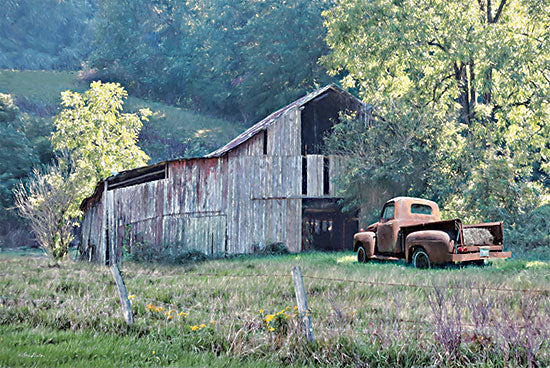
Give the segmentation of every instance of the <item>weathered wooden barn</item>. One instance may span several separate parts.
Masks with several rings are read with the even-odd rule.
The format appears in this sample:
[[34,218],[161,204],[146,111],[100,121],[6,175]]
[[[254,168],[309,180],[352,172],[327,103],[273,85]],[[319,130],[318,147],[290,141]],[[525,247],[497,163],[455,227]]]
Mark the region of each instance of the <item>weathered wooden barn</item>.
[[273,113],[247,130],[223,147],[202,158],[177,159],[119,173],[99,182],[93,195],[83,201],[81,208],[85,212],[81,232],[81,251],[90,261],[105,262],[121,256],[123,246],[180,246],[185,250],[198,250],[208,254],[233,254],[250,253],[268,244],[278,242],[285,244],[290,251],[297,252],[308,249],[340,250],[352,248],[352,237],[358,226],[355,216],[341,213],[333,179],[338,176],[342,165],[342,158],[337,156],[323,156],[321,150],[323,137],[337,119],[340,111],[348,110],[364,114],[365,104],[336,85],[328,85],[309,94]]

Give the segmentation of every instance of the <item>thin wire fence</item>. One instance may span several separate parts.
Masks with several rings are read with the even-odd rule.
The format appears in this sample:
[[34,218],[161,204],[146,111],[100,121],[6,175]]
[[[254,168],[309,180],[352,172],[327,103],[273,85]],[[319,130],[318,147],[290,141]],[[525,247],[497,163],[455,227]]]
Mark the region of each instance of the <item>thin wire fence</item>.
[[[308,275],[303,275],[303,279],[325,280],[323,281],[341,282],[363,284],[373,286],[383,286],[400,287],[415,288],[432,289],[436,287],[442,289],[460,289],[485,291],[508,292],[534,293],[549,294],[550,296],[550,289],[529,289],[525,288],[519,289],[503,287],[464,285],[435,285],[437,284],[427,285],[408,283],[386,282],[337,278],[324,277]],[[291,278],[291,275],[279,274],[244,274],[240,275],[236,274],[197,273],[196,273],[183,273],[178,275],[156,276],[152,278],[159,279],[169,278],[192,277],[209,277],[232,278],[249,278],[253,277],[264,278]]]
[[[462,285],[426,285],[410,283],[386,282],[326,277],[307,275],[303,275],[304,279],[343,283],[349,283],[366,285],[378,287],[400,287],[420,289],[438,289],[473,290],[518,293],[537,293],[546,296],[550,295],[550,289],[533,289],[484,286]],[[174,275],[163,275],[165,276],[150,275],[146,276],[150,279],[155,279],[159,280],[172,278],[191,277],[239,278],[243,279],[258,278],[271,278],[290,279],[293,277],[289,274],[234,274],[206,273],[185,273]],[[395,325],[406,324],[417,326],[421,325],[432,329],[436,328],[434,321],[424,320],[420,319],[386,318],[376,315],[372,315],[365,319],[369,322],[382,323],[390,323]],[[33,305],[44,303],[52,302],[58,305],[75,299],[53,298],[27,299],[25,298],[11,298],[1,295],[0,296],[4,305],[8,300],[17,304],[23,303]],[[179,310],[183,308],[182,306],[157,300],[147,296],[131,293],[132,299],[137,299],[145,304],[161,306],[166,310]],[[458,327],[478,329],[489,328],[500,328],[500,324],[476,324],[456,321],[451,324]],[[86,302],[116,302],[117,299],[115,295],[98,298],[93,298],[81,296]],[[519,325],[516,328],[521,329],[531,328],[540,329],[537,326]],[[250,312],[250,308],[246,308],[243,312]],[[187,309],[185,313],[191,312],[191,309]],[[0,274],[3,277],[11,275]],[[90,291],[89,287],[86,291]]]

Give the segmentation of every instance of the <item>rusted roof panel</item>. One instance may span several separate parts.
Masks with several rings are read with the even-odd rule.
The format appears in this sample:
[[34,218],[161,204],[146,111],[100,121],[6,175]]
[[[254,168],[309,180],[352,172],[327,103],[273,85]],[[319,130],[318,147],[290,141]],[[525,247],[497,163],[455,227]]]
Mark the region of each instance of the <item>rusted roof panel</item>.
[[153,164],[137,168],[127,170],[119,172],[107,178],[100,180],[96,185],[93,194],[86,198],[81,202],[80,207],[81,211],[86,211],[89,206],[98,202],[104,189],[105,183],[110,187],[111,184],[115,184],[129,179],[138,177],[155,168],[159,168],[170,163],[178,161],[182,161],[203,160],[203,157],[194,157],[190,158],[180,158],[168,160]]
[[268,127],[275,122],[278,118],[294,108],[303,106],[304,105],[317,97],[330,90],[340,94],[343,94],[350,98],[360,102],[357,98],[342,89],[335,84],[331,84],[318,89],[304,96],[271,114],[248,129],[224,146],[206,155],[205,157],[219,157],[237,147]]

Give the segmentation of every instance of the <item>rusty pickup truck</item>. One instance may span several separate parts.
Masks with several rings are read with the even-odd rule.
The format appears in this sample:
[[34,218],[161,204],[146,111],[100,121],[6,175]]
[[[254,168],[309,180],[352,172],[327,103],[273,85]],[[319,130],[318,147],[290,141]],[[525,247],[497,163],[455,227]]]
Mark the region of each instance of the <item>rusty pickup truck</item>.
[[468,263],[481,264],[488,259],[511,257],[511,252],[503,251],[503,222],[484,223],[472,225],[463,225],[459,219],[441,221],[439,208],[436,202],[417,198],[407,197],[396,197],[385,203],[379,221],[367,227],[354,235],[354,250],[357,254],[358,262],[366,262],[372,259],[394,260],[404,259],[418,268],[429,268],[435,264],[442,265],[450,263]]

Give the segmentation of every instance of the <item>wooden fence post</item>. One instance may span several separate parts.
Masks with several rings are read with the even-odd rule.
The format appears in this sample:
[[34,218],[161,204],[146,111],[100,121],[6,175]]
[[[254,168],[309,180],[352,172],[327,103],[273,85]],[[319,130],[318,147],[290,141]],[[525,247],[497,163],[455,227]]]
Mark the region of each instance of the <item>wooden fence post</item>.
[[120,300],[125,320],[128,325],[130,325],[134,323],[132,310],[125,285],[117,263],[113,262],[110,267],[110,269],[117,287]]
[[292,268],[292,273],[298,309],[298,311],[302,319],[305,332],[306,338],[309,342],[314,342],[314,338],[313,327],[311,321],[309,309],[307,303],[306,295],[302,276],[300,266],[296,266]]

